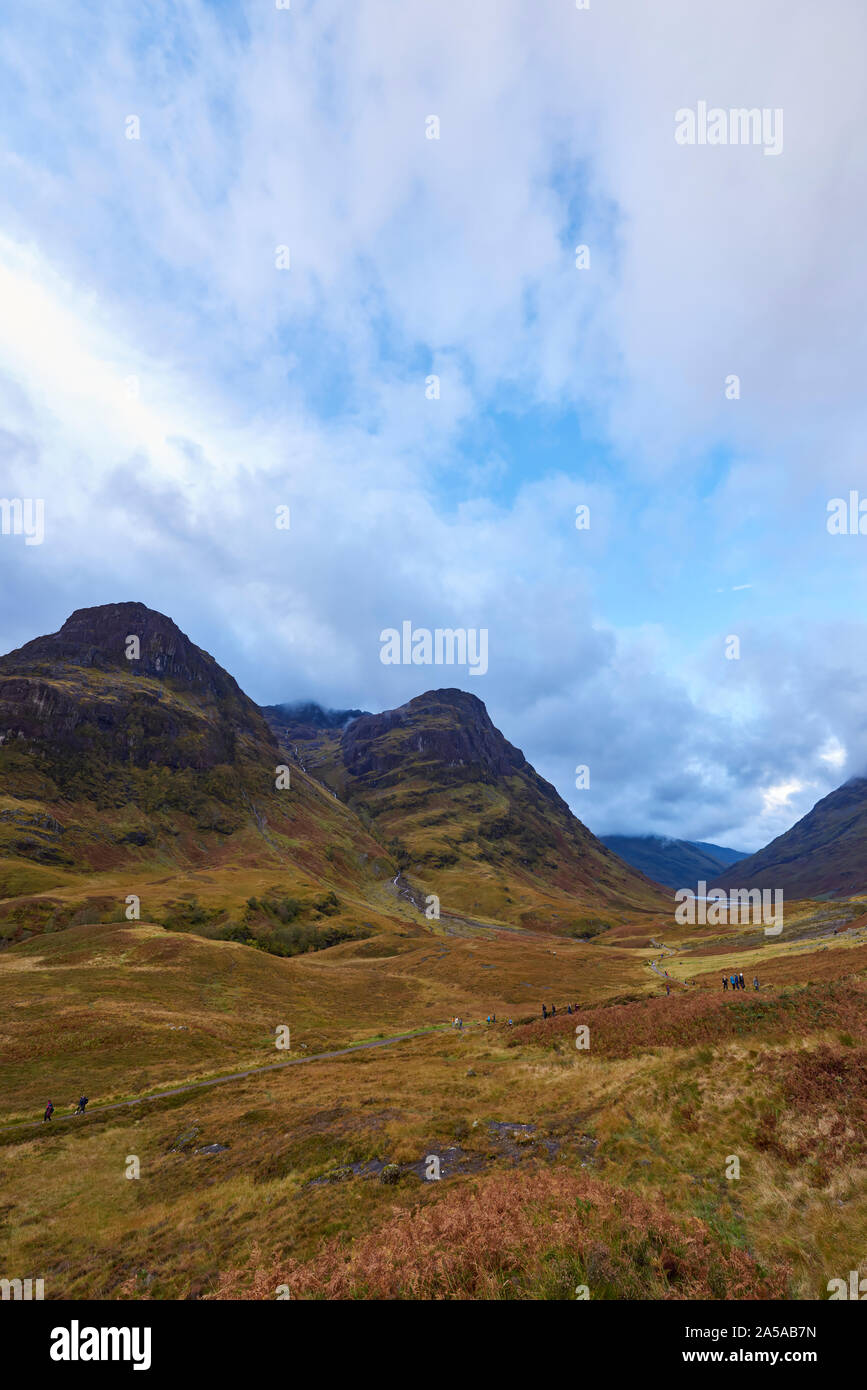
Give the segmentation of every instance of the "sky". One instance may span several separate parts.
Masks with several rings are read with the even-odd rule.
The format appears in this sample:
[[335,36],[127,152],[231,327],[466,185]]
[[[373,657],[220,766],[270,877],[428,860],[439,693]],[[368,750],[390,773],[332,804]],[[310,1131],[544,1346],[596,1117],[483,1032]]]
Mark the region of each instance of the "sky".
[[[143,7],[90,0],[10,0],[0,35],[0,498],[44,500],[44,540],[32,545],[5,523],[0,538],[0,651],[57,629],[75,608],[134,599],[169,615],[261,704],[312,698],[329,707],[391,708],[428,689],[457,685],[481,697],[499,727],[596,833],[658,833],[758,850],[838,784],[867,770],[866,534],[829,532],[829,502],[867,495],[865,424],[867,89],[862,79],[867,17],[862,0],[731,0],[725,6],[676,0],[373,0],[155,0]],[[384,630],[486,630],[488,669],[382,663]],[[681,143],[676,131],[703,109],[766,111],[776,136],[735,143],[732,119],[714,142]]]

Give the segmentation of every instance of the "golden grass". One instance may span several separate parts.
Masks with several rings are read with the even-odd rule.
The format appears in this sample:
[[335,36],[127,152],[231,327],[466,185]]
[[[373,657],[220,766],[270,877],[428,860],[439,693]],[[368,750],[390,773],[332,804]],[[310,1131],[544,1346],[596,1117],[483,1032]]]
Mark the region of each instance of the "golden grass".
[[[216,1293],[273,1296],[274,1273],[292,1271],[293,1297],[395,1292],[419,1296],[568,1297],[572,1279],[610,1297],[745,1296],[789,1288],[796,1298],[821,1298],[828,1279],[859,1266],[867,1237],[867,1183],[857,1143],[861,1111],[857,968],[864,970],[858,946],[777,957],[840,972],[836,985],[781,985],[756,1014],[753,992],[723,1000],[702,991],[640,1001],[660,984],[648,976],[643,928],[611,945],[499,932],[453,936],[420,923],[416,913],[371,939],[288,960],[139,923],[81,927],[14,947],[0,956],[0,1006],[7,1118],[74,1100],[82,1086],[95,1099],[276,1059],[274,1021],[293,1027],[293,1051],[441,1022],[457,1011],[477,1024],[461,1036],[449,1031],[117,1111],[0,1137],[0,1264],[46,1277],[48,1297],[182,1297]],[[502,1017],[573,995],[611,1017],[611,1047],[575,1052],[568,1015],[547,1045],[478,1023],[492,1008]],[[354,1163],[414,1164],[457,1143],[471,1172],[426,1185],[408,1171],[393,1188],[362,1174],[310,1186]],[[639,1229],[658,1230],[660,1242],[685,1242],[677,1279],[670,1280],[659,1249],[637,1246]],[[724,1020],[743,1005],[740,1031],[691,1036],[691,1010]],[[538,1126],[526,1143],[504,1151],[491,1121]],[[174,1139],[197,1126],[194,1145],[226,1145],[216,1156],[170,1151]],[[641,1046],[620,1047],[637,1012],[644,1018]],[[406,1245],[407,1212],[426,1214],[417,1238]],[[141,1158],[141,1179],[123,1177],[131,1153]],[[730,1155],[740,1158],[741,1178],[725,1177]],[[685,1010],[687,1034],[671,1033],[679,1010]],[[342,1276],[344,1247],[361,1252]],[[629,1266],[639,1248],[647,1259],[637,1275]],[[450,1231],[455,1260],[440,1260]],[[827,1014],[829,987],[841,1017]]]

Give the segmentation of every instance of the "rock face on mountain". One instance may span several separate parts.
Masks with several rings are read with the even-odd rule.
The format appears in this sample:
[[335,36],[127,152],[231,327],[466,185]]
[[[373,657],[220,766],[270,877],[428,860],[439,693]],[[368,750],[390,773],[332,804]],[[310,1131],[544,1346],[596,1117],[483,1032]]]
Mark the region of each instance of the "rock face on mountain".
[[202,865],[282,871],[286,890],[301,880],[311,890],[350,886],[361,895],[391,867],[386,853],[351,814],[293,764],[289,775],[277,774],[285,760],[261,711],[214,658],[195,645],[169,618],[135,602],[77,610],[56,634],[40,637],[0,659],[0,900],[58,884],[58,875],[107,873],[127,864],[178,875]]
[[[126,602],[74,611],[57,633],[37,638],[0,659],[0,672],[57,675],[71,666],[106,671],[121,670],[134,676],[155,677],[209,698],[238,700],[249,712],[257,707],[242,694],[236,682],[210,655],[192,643],[171,619],[138,602]],[[138,642],[138,656],[131,657],[132,639]]]
[[640,907],[657,910],[665,904],[661,890],[610,852],[578,820],[560,796],[494,726],[482,701],[467,692],[451,688],[429,691],[395,710],[356,718],[339,734],[320,744],[309,767],[339,794],[389,847],[409,875],[456,909],[523,925],[556,924],[579,935],[590,905],[624,911]]
[[413,763],[428,763],[441,783],[492,782],[521,772],[535,779],[541,792],[559,798],[553,788],[537,776],[522,754],[495,729],[483,703],[475,696],[455,688],[424,693],[397,709],[377,715],[366,715],[352,722],[343,735],[341,745],[345,768],[354,778],[366,780],[372,786],[386,786],[406,775],[408,756]]
[[78,758],[145,768],[157,763],[169,767],[211,768],[233,761],[240,737],[252,752],[276,751],[276,741],[257,707],[210,655],[193,644],[169,618],[138,603],[123,603],[75,611],[57,633],[37,638],[0,659],[0,742],[5,748],[30,747],[43,762],[50,751],[52,780],[80,779],[81,769],[69,765]]
[[781,888],[789,898],[843,897],[867,893],[867,778],[860,777],[849,781],[822,799],[794,826],[757,853],[742,860],[716,878],[712,886],[724,888]]

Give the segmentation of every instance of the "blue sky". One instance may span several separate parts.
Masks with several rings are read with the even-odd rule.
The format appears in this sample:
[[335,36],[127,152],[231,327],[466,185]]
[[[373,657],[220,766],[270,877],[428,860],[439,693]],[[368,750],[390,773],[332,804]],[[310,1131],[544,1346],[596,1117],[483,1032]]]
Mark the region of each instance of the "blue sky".
[[[10,650],[86,605],[135,598],[169,614],[261,703],[310,697],[335,706],[391,707],[430,687],[458,684],[481,696],[498,724],[596,832],[666,833],[758,849],[834,786],[865,769],[865,537],[827,534],[827,501],[867,487],[864,459],[864,161],[864,8],[855,0],[698,6],[686,0],[574,7],[565,0],[362,0],[295,0],[286,12],[263,0],[180,0],[141,7],[55,2],[11,5],[0,42],[0,496],[45,498],[45,543],[0,534],[0,649]],[[770,159],[758,147],[685,147],[674,142],[675,111],[698,102],[784,110],[784,150]],[[489,629],[488,674],[382,665],[379,632],[402,624]],[[590,790],[574,788],[575,765],[591,766]],[[292,507],[289,531],[273,526],[279,504]],[[574,528],[577,505],[590,506],[590,530]],[[740,660],[723,655],[730,634],[741,638]],[[290,268],[276,269],[276,247],[289,246]],[[725,397],[729,374],[740,376],[740,398]],[[590,247],[589,267],[575,267],[577,245]],[[439,400],[425,397],[430,375],[440,377]]]

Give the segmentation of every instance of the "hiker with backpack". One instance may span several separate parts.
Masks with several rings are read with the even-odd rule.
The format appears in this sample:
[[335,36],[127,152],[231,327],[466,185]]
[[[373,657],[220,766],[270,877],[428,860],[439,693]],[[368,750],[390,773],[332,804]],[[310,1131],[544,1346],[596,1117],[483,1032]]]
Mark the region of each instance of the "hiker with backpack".
[[44,1111],[43,1122],[51,1121],[53,1112],[55,1108],[53,1102],[49,1101]]
[[739,981],[741,990],[745,990],[745,982],[743,972],[739,973]]
[[754,986],[754,990],[758,991],[760,987],[759,984],[759,980],[756,975],[753,982]]
[[83,1095],[79,1099],[79,1100],[74,1112],[76,1114],[84,1114],[87,1103],[89,1098]]
[[726,976],[722,976],[722,982],[724,991],[728,991],[728,979]]

